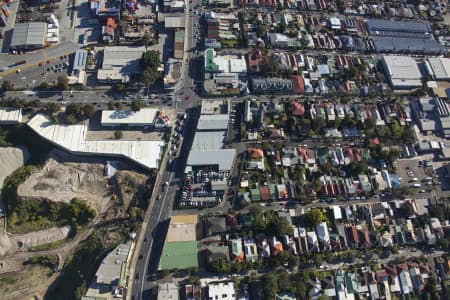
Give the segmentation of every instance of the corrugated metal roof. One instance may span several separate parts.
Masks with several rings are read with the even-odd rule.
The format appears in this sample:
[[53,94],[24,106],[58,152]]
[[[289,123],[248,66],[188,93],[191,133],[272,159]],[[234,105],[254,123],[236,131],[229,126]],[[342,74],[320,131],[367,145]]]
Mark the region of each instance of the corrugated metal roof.
[[71,69],[76,70],[82,71],[85,69],[87,58],[87,54],[88,54],[87,50],[77,49],[75,53],[73,68]]
[[197,129],[200,130],[225,130],[228,128],[229,116],[225,114],[219,114],[217,115],[201,115],[198,122]]
[[207,151],[203,151],[195,150],[190,152],[188,159],[187,165],[195,166],[214,165],[218,165],[219,170],[231,170],[236,153],[236,149],[217,149],[219,150]]
[[31,46],[45,46],[45,39],[47,35],[47,24],[42,22],[33,22],[31,23],[21,23],[15,24],[12,39],[10,44],[11,48],[17,48]]

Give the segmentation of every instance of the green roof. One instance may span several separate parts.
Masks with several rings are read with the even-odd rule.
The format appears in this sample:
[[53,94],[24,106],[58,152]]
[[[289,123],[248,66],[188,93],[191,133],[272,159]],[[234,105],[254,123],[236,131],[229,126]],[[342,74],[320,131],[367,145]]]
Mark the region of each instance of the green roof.
[[273,200],[278,198],[277,188],[275,184],[271,183],[269,185],[270,195],[271,193],[271,199]]
[[345,285],[349,294],[353,294],[357,292],[357,288],[356,275],[355,273],[348,273],[348,272],[344,274],[344,277]]
[[126,279],[127,263],[125,262],[123,262],[121,266],[119,282],[119,286],[121,286],[125,284],[126,283]]
[[197,241],[188,241],[184,242],[166,242],[164,247],[160,262],[159,269],[163,270],[180,269],[186,269],[192,267],[198,267],[197,245]]
[[219,66],[214,62],[214,53],[215,55],[214,49],[210,49],[212,48],[205,50],[205,71],[208,72],[216,72],[219,70]]
[[257,189],[252,189],[250,190],[252,201],[260,201],[261,199],[260,191],[259,188],[255,188]]

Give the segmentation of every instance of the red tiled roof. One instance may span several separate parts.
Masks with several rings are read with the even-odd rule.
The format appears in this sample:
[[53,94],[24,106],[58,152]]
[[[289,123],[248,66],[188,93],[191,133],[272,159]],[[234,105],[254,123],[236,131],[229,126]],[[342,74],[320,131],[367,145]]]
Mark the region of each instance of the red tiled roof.
[[260,196],[262,201],[269,201],[270,199],[270,190],[268,186],[261,186],[260,189]]
[[347,224],[346,226],[345,224],[345,229],[347,236],[352,243],[359,243],[359,240],[356,228],[354,225]]
[[297,102],[292,102],[291,105],[292,115],[296,116],[300,116],[304,115],[305,111],[305,109],[303,105],[301,103]]
[[299,75],[293,75],[292,74],[291,79],[293,83],[293,89],[294,93],[304,93],[304,80],[303,76]]

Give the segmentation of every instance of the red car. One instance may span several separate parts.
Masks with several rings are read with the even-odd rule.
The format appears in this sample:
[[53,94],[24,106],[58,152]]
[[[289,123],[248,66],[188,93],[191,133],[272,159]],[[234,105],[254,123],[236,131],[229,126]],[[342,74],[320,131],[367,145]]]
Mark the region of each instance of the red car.
[[185,99],[185,100],[189,100],[190,98],[190,96],[186,96]]

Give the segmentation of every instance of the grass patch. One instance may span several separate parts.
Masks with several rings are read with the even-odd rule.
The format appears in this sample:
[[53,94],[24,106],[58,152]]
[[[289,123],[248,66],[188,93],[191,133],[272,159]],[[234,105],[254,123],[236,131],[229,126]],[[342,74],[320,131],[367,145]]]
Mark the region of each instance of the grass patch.
[[29,251],[42,251],[49,250],[57,248],[65,243],[66,240],[64,239],[62,240],[60,240],[48,243],[43,244],[30,248]]
[[17,279],[13,278],[0,278],[0,286],[7,285],[15,284],[17,281]]
[[48,190],[51,186],[45,183],[44,183],[40,182],[42,183],[38,183],[32,187],[36,191]]

